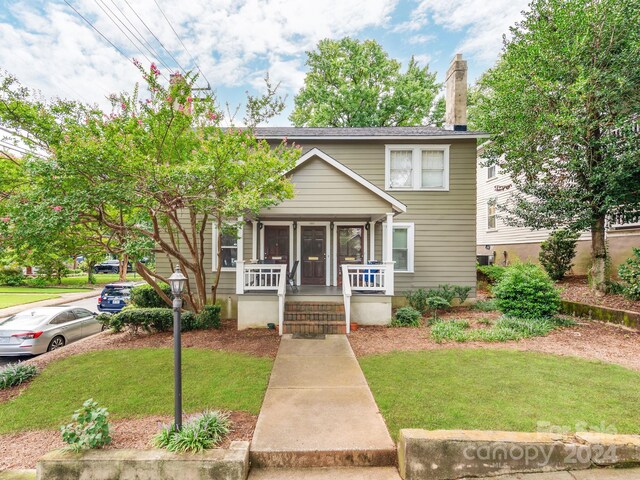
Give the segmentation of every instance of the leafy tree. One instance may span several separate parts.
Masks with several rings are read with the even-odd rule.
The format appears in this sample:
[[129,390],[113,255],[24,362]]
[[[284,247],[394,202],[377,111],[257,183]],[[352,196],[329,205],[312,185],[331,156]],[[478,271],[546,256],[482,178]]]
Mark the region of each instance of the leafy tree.
[[592,267],[590,273],[593,288],[604,294],[607,282],[605,233],[607,217],[612,216],[627,222],[640,207],[640,137],[636,132],[640,105],[640,70],[637,65],[640,54],[640,4],[635,0],[535,0],[521,22],[511,28],[511,39],[506,40],[501,58],[480,80],[482,94],[474,110],[479,127],[493,134],[484,154],[487,165],[497,165],[511,176],[520,193],[506,209],[509,223],[536,228],[569,228],[575,231],[590,229],[592,238]]
[[412,56],[405,73],[400,73],[400,63],[390,57],[375,40],[360,41],[347,37],[340,40],[325,39],[319,42],[316,50],[307,52],[307,64],[310,69],[306,76],[304,86],[294,99],[295,107],[289,118],[295,126],[322,127],[353,127],[422,125],[427,121],[440,86],[436,81],[436,73],[430,73],[427,66],[421,68]]
[[[113,110],[110,115],[80,104],[58,100],[43,102],[9,76],[4,79],[0,93],[0,125],[14,133],[34,150],[22,173],[31,186],[12,197],[10,208],[32,214],[31,225],[50,219],[60,229],[80,226],[92,234],[93,242],[136,258],[136,269],[169,305],[170,300],[160,286],[167,278],[141,264],[142,252],[151,247],[168,258],[172,269],[178,264],[188,277],[185,299],[188,307],[198,312],[208,301],[207,283],[210,267],[204,261],[208,240],[206,230],[212,222],[220,226],[219,235],[240,216],[277,203],[293,194],[292,185],[282,173],[292,168],[300,151],[284,142],[274,148],[254,137],[252,120],[261,120],[280,107],[271,87],[265,98],[249,98],[250,111],[246,129],[222,129],[214,97],[195,98],[192,89],[196,77],[175,75],[168,86],[159,82],[160,72],[153,64],[148,72],[140,67],[148,92],[148,98],[140,98],[138,85],[131,92],[110,96]],[[211,301],[214,302],[219,270],[212,279]]]

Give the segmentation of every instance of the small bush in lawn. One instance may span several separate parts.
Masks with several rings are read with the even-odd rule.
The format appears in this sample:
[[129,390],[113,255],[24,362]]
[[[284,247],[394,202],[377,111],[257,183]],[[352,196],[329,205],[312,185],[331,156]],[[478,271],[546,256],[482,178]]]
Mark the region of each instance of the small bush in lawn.
[[0,370],[0,390],[21,384],[32,378],[37,374],[37,370],[35,366],[29,364],[19,363],[8,365],[1,369]]
[[405,327],[415,327],[420,326],[421,322],[421,312],[410,306],[406,306],[398,309],[394,318],[391,324],[392,326]]
[[[126,328],[136,333],[141,329],[147,332],[153,332],[170,331],[173,327],[173,310],[166,308],[126,308],[121,311],[111,316],[109,322],[109,327],[116,332],[120,332]],[[197,317],[191,312],[183,312],[181,318],[181,331],[187,331],[199,328],[199,323]]]
[[410,307],[414,309],[423,314],[427,311],[427,301],[428,295],[425,289],[420,288],[419,290],[405,292],[404,295],[408,302]]
[[460,303],[461,304],[465,302],[468,297],[468,296],[472,289],[472,287],[464,286],[455,286],[453,287],[454,291],[454,296],[459,299]]
[[498,283],[506,271],[506,267],[498,265],[483,265],[477,267],[477,271],[480,272],[480,276],[486,279],[490,285],[494,285]]
[[[170,308],[170,305],[167,304],[154,289],[151,285],[146,284],[144,285],[136,286],[131,291],[131,301],[133,305],[142,308]],[[160,283],[159,285],[164,293],[171,299],[171,290],[169,285]]]
[[529,263],[511,265],[500,281],[494,288],[493,292],[496,298],[496,303],[499,310],[506,315],[517,318],[550,318],[558,312],[560,304],[560,294],[549,277],[539,266]]
[[427,299],[427,309],[431,312],[433,321],[437,321],[437,311],[440,309],[446,309],[450,307],[450,302],[446,299],[438,296],[434,296]]
[[205,305],[197,316],[198,317],[199,327],[197,328],[208,329],[219,329],[221,325],[221,305]]
[[541,247],[539,255],[539,260],[550,277],[554,280],[561,280],[573,265],[572,261],[575,256],[577,241],[581,234],[565,229],[560,229],[551,233],[547,239],[541,243]]
[[46,288],[49,284],[47,280],[43,277],[37,276],[39,277],[35,277],[27,278],[24,282],[26,286],[33,288]]
[[472,307],[473,309],[485,312],[495,311],[498,309],[497,306],[496,302],[493,298],[489,300],[478,300]]
[[625,263],[621,264],[618,270],[618,274],[620,278],[624,283],[622,287],[622,292],[625,297],[634,300],[640,300],[640,248],[633,248],[633,255],[631,258],[627,259]]
[[67,449],[77,452],[86,449],[90,449],[101,448],[111,442],[111,438],[109,434],[108,412],[106,408],[101,407],[92,399],[88,399],[83,404],[82,408],[75,411],[72,417],[73,422],[65,426],[61,426],[63,441],[69,445]]
[[160,433],[155,436],[152,440],[152,444],[158,448],[165,448],[171,452],[180,453],[196,453],[214,447],[220,443],[229,432],[231,423],[228,414],[217,411],[206,411],[201,414],[194,417],[183,425],[181,431],[176,431],[173,425],[165,426]]

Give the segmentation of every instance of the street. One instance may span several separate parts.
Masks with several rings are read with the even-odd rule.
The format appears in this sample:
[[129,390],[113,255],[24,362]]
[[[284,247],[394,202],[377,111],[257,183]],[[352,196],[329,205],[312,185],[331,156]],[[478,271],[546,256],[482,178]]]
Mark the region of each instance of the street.
[[[85,308],[93,312],[97,312],[97,296],[95,297],[76,301],[70,304],[77,307]],[[26,359],[30,357],[0,357],[0,368],[8,364],[16,361]],[[29,308],[29,306],[25,304],[25,310]]]

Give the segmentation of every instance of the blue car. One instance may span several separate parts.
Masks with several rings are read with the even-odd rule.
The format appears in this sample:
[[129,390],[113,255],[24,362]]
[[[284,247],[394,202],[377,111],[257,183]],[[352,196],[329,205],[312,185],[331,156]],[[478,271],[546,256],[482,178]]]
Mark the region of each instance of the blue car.
[[130,303],[131,295],[131,290],[136,284],[132,282],[124,282],[120,283],[113,283],[105,285],[98,300],[97,308],[101,312],[117,313]]

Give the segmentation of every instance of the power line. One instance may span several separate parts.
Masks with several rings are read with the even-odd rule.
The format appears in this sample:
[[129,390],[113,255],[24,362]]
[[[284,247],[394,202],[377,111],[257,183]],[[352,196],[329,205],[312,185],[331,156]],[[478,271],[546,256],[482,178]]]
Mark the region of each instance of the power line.
[[154,2],[160,11],[162,15],[165,19],[184,49],[190,57],[196,67],[207,83],[207,84],[210,89],[210,83],[198,65],[194,58],[186,47],[184,43],[161,8],[157,0],[154,0]]
[[[118,19],[122,24],[147,51],[153,57],[157,58],[159,62],[163,65],[163,67],[170,71],[171,69],[162,59],[161,55],[157,52],[153,46],[149,44],[141,33],[119,6],[116,4],[115,0],[111,0],[111,2],[129,24],[134,29],[136,33],[135,33],[125,25],[123,21],[118,17]],[[115,13],[108,7],[109,11],[113,13],[114,17],[117,17]]]
[[177,64],[181,71],[186,72],[186,71],[181,65],[178,60],[174,57],[170,50],[165,47],[164,45],[151,29],[148,26],[144,20],[140,16],[137,12],[131,5],[128,0],[123,0],[140,21],[151,35],[154,37],[159,44],[168,54],[176,64]]

